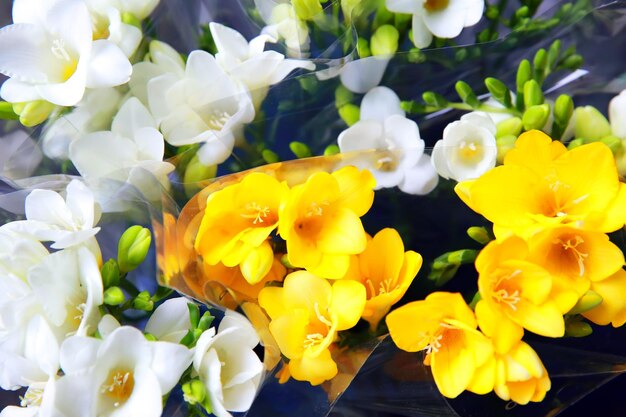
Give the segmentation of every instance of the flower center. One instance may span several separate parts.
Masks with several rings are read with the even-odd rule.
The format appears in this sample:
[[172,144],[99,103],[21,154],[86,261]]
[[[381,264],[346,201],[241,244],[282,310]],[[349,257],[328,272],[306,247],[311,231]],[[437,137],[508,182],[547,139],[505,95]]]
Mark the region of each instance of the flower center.
[[214,109],[207,114],[203,118],[206,124],[210,130],[221,130],[228,121],[232,116],[232,115],[225,111],[222,111],[218,109]]
[[308,334],[303,342],[303,346],[305,349],[312,348],[318,346],[322,344],[326,338],[325,334],[327,335],[330,327],[332,327],[332,323],[320,310],[319,303],[315,302],[314,305],[314,311],[316,316],[318,320],[318,323],[312,323],[311,328],[312,332]]
[[585,261],[589,254],[585,252],[581,251],[580,245],[584,243],[583,238],[577,235],[566,240],[561,239],[557,239],[552,243],[562,245],[563,250],[568,254],[574,258],[577,264],[580,276],[582,277],[585,272]]
[[68,52],[65,46],[65,42],[61,39],[56,39],[52,41],[51,49],[52,54],[61,62],[61,69],[59,75],[61,82],[67,81],[75,72],[78,64],[77,60],[72,58]]
[[375,168],[379,171],[389,172],[394,171],[397,169],[398,165],[398,161],[394,157],[390,156],[386,156],[380,158],[376,161]]
[[448,6],[449,2],[449,0],[425,0],[423,5],[424,9],[430,12],[439,11],[444,9]]
[[40,406],[43,398],[44,389],[36,388],[30,386],[23,397],[21,396],[19,397],[21,401],[20,403],[21,407],[33,407]]
[[492,299],[499,304],[504,304],[511,308],[514,312],[517,308],[516,304],[521,300],[521,292],[516,288],[511,285],[510,280],[523,272],[520,270],[515,270],[510,274],[502,276],[498,279],[492,291]]
[[[465,163],[472,164],[479,162],[483,159],[484,154],[484,150],[481,142],[476,140],[462,140],[459,145],[459,149],[457,153],[461,161]],[[447,0],[446,1],[447,6]]]
[[114,401],[113,406],[117,407],[129,398],[134,388],[134,380],[132,372],[125,370],[112,370],[109,375],[109,376],[101,388],[101,393],[104,394]]
[[300,216],[295,224],[298,232],[308,234],[316,235],[323,227],[323,218],[326,213],[327,215],[327,209],[330,204],[326,201],[318,202],[315,201],[310,203],[303,215]]
[[259,224],[264,223],[267,218],[271,213],[269,206],[265,205],[261,206],[256,202],[250,202],[246,204],[245,209],[246,212],[240,214],[242,217],[248,219],[252,219],[252,224],[255,225]]
[[389,293],[399,288],[394,279],[389,278],[384,280],[380,282],[378,288],[377,292],[375,286],[371,279],[367,279],[365,282],[366,288],[369,293],[367,298],[370,299],[378,295]]

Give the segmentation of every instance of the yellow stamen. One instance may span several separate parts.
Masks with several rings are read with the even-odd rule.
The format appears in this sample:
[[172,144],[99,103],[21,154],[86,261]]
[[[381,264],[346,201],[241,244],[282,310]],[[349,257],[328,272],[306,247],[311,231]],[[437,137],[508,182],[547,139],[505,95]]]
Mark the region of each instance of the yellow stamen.
[[127,400],[130,396],[134,388],[134,380],[133,375],[131,372],[123,370],[113,370],[109,375],[109,377],[101,388],[101,392],[115,401],[113,405],[117,407]]

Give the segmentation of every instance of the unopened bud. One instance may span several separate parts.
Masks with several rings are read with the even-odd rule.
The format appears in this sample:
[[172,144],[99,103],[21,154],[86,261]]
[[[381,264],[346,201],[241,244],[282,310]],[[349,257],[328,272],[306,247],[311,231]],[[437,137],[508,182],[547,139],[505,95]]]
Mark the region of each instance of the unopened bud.
[[206,395],[206,389],[203,383],[198,379],[194,379],[182,385],[182,389],[184,396],[184,401],[192,405],[204,402]]
[[492,240],[490,235],[485,227],[474,226],[467,229],[467,233],[470,238],[479,243],[484,245]]
[[621,139],[620,139],[613,135],[609,135],[604,137],[600,139],[600,141],[609,147],[614,155],[615,155],[619,154],[623,152],[623,147]]
[[119,287],[113,286],[104,291],[104,304],[113,306],[121,304],[126,300],[126,298],[123,292]]
[[598,306],[603,301],[603,297],[599,294],[591,290],[589,290],[579,299],[577,303],[567,314],[578,314],[583,313],[592,309]]
[[569,142],[567,148],[570,150],[585,144],[585,141],[581,138],[576,138],[578,139],[574,139]]
[[14,112],[19,115],[19,119],[21,124],[27,127],[32,127],[40,124],[48,119],[50,115],[55,109],[56,105],[43,100],[38,100],[22,103],[17,103],[13,105]]
[[370,41],[370,49],[373,55],[380,56],[392,55],[397,51],[398,47],[399,34],[397,29],[391,25],[384,25],[379,27],[373,35]]
[[585,337],[591,334],[593,331],[592,327],[586,322],[578,320],[568,320],[565,324],[565,335],[571,337]]
[[310,148],[305,144],[301,142],[294,141],[289,144],[289,147],[293,154],[298,158],[306,158],[311,156],[312,154]]
[[559,123],[562,126],[567,126],[569,121],[572,116],[574,109],[574,104],[572,99],[569,95],[561,94],[556,100],[554,106],[554,116],[555,122]]
[[119,283],[120,276],[120,272],[119,267],[115,259],[110,259],[102,265],[101,270],[101,274],[104,288],[112,287]]
[[142,291],[137,295],[133,301],[133,308],[144,311],[148,311],[148,312],[152,311],[154,307],[154,303],[151,298],[150,294],[146,291]]
[[118,263],[121,272],[128,272],[134,269],[141,264],[146,257],[151,244],[151,234],[149,230],[137,225],[129,228],[124,232],[120,239],[118,246]]
[[342,120],[349,126],[351,126],[358,122],[360,118],[360,108],[353,104],[346,104],[339,109],[338,112]]
[[297,16],[303,20],[312,20],[317,14],[322,13],[323,10],[319,0],[292,0],[292,4]]
[[529,108],[525,111],[522,120],[523,126],[525,130],[542,129],[545,125],[548,119],[550,112],[550,108],[548,104],[543,104],[541,105],[536,105]]
[[526,82],[523,89],[524,101],[525,106],[527,109],[533,106],[539,105],[544,102],[544,97],[540,85],[533,79]]
[[252,285],[256,284],[264,278],[271,269],[274,260],[273,251],[270,244],[266,241],[264,243],[250,252],[239,265],[242,274],[248,283]]
[[575,114],[575,125],[574,129],[576,138],[583,138],[586,140],[591,142],[599,140],[604,137],[612,134],[611,126],[605,116],[592,106],[576,107]]
[[129,25],[134,26],[140,29],[141,29],[141,20],[139,19],[133,14],[129,12],[123,12],[121,16],[121,18],[122,22]]
[[515,143],[517,139],[517,135],[507,135],[496,138],[497,152],[497,163],[502,164],[504,161],[506,154],[515,147]]
[[522,120],[518,117],[512,117],[502,121],[497,124],[496,129],[496,138],[507,136],[511,135],[517,137],[521,133],[523,126]]

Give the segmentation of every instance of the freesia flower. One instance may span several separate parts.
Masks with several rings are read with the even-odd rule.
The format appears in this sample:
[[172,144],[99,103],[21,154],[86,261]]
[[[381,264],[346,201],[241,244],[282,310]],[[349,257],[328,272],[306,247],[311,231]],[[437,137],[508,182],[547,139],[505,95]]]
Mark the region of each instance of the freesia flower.
[[467,390],[480,394],[485,394],[493,389],[500,398],[506,401],[513,401],[524,406],[530,402],[540,402],[545,398],[546,392],[550,390],[551,384],[548,373],[536,352],[525,342],[521,341],[505,353],[501,354],[496,352],[482,367],[478,369],[474,378]]
[[0,94],[5,101],[16,103],[37,100],[45,100],[61,106],[73,106],[81,100],[86,88],[100,88],[121,85],[129,80],[133,68],[124,53],[114,44],[106,40],[93,40],[89,13],[84,2],[75,0],[63,0],[41,4],[33,0],[16,0],[13,5],[13,24],[0,29],[0,73],[11,77],[1,85]]
[[177,343],[184,337],[191,328],[189,310],[188,306],[191,302],[182,296],[176,298],[168,299],[156,308],[148,320],[144,329],[145,332],[154,336],[159,340],[168,342]]
[[93,38],[96,40],[101,39],[105,39],[117,45],[124,53],[127,57],[131,57],[137,49],[142,39],[142,31],[137,27],[123,22],[122,16],[126,11],[121,7],[123,3],[130,4],[137,2],[129,2],[93,0],[86,0],[85,2],[89,10],[92,22]]
[[193,354],[185,346],[173,343],[160,341],[152,342],[147,340],[139,330],[128,326],[122,326],[112,331],[104,340],[75,336],[66,340],[61,347],[61,367],[65,375],[57,381],[54,406],[57,411],[66,417],[111,416],[133,416],[160,417],[162,412],[162,397],[174,387],[191,362]]
[[392,340],[401,349],[409,352],[426,351],[425,364],[430,365],[435,382],[440,392],[446,397],[455,398],[469,386],[477,369],[487,362],[493,351],[490,341],[476,329],[477,325],[473,312],[467,305],[459,293],[433,292],[424,300],[411,302],[389,313],[386,320]]
[[14,406],[6,406],[0,413],[0,417],[30,417],[50,415],[52,411],[53,399],[55,388],[56,377],[52,377],[46,382],[33,382],[28,388],[21,398],[20,407]]
[[218,51],[215,56],[217,63],[230,75],[244,84],[251,93],[256,109],[260,105],[267,93],[268,87],[282,81],[288,74],[297,69],[302,68],[314,71],[315,65],[312,61],[287,59],[281,54],[275,51],[264,51],[265,42],[275,42],[274,38],[263,34],[253,39],[248,43],[242,35],[235,30],[212,21],[209,26]]
[[420,137],[419,129],[416,123],[406,118],[404,112],[400,107],[400,100],[394,92],[386,87],[375,87],[365,95],[361,104],[361,120],[341,133],[338,138],[338,144],[341,152],[372,150],[380,151],[367,155],[355,156],[349,161],[369,170],[376,176],[376,189],[398,186],[402,191],[414,194],[426,194],[434,189],[438,181],[438,177],[429,163],[429,157],[424,154],[425,143]]
[[295,380],[308,381],[315,386],[334,377],[338,372],[336,363],[332,359],[329,348],[337,336],[337,332],[348,329],[356,325],[363,311],[366,300],[366,289],[361,283],[351,280],[337,280],[333,284],[306,271],[299,271],[289,274],[285,279],[283,287],[266,287],[259,293],[259,303],[271,318],[269,327],[283,355],[289,359],[289,372]]
[[477,178],[494,167],[496,163],[497,149],[495,136],[497,127],[489,117],[474,113],[470,113],[461,117],[459,121],[452,122],[444,129],[443,139],[436,142],[432,154],[432,163],[440,176],[460,181]]
[[626,290],[626,271],[620,268],[617,272],[605,279],[591,282],[591,290],[602,297],[602,301],[599,305],[592,309],[583,313],[584,317],[599,325],[607,325],[611,323],[613,327],[620,327],[626,323],[626,300],[623,295]]
[[[564,335],[564,323],[563,314],[556,303],[551,297],[552,277],[546,269],[528,260],[528,245],[520,238],[513,236],[501,242],[493,241],[484,248],[477,257],[475,264],[479,274],[478,287],[481,297],[475,309],[480,328],[487,335],[493,338],[494,347],[497,352],[502,353],[509,351],[523,337],[523,329],[527,329],[537,334],[548,337],[560,337]],[[559,259],[549,259],[558,263]]]
[[621,250],[609,240],[608,236],[599,232],[582,230],[567,226],[556,226],[547,229],[534,235],[529,241],[530,252],[529,260],[544,267],[552,276],[552,291],[551,296],[557,303],[562,313],[567,313],[590,287],[591,283],[603,280],[620,270],[625,262],[624,256]]
[[305,268],[316,275],[332,279],[338,279],[344,276],[349,267],[350,256],[362,252],[366,247],[366,235],[360,219],[369,209],[373,202],[373,190],[375,182],[371,173],[366,170],[360,171],[353,166],[347,166],[331,174],[324,172],[318,172],[310,176],[305,183],[293,187],[286,202],[280,209],[278,230],[282,238],[286,241],[288,259],[292,265]]
[[245,317],[232,311],[227,311],[221,322],[216,336],[213,329],[203,333],[197,343],[194,355],[193,366],[207,390],[211,405],[211,412],[218,417],[232,417],[228,411],[239,412],[247,411],[250,407],[258,389],[264,370],[263,364],[253,349],[259,344],[259,339],[253,327]]
[[508,152],[503,165],[490,170],[478,179],[461,182],[455,188],[456,193],[468,206],[494,223],[494,231],[499,238],[511,233],[528,236],[533,234],[547,225],[566,224],[582,229],[609,232],[615,231],[624,225],[626,206],[626,187],[620,183],[614,159],[610,149],[602,143],[591,143],[568,151],[560,142],[554,142],[546,135],[537,131],[531,131],[520,136],[516,142],[515,148]]
[[288,1],[260,0],[255,0],[254,2],[267,26],[262,29],[262,33],[265,33],[275,39],[284,39],[287,49],[287,54],[292,57],[301,58],[308,54],[310,42],[309,35],[309,31],[306,23],[299,19],[292,4]]
[[363,318],[368,321],[373,329],[377,327],[379,322],[396,302],[404,295],[422,265],[422,256],[414,251],[404,251],[404,246],[401,237],[395,229],[386,228],[377,233],[368,243],[365,251],[355,257],[354,267],[349,270],[347,278],[360,281],[365,287],[367,291],[367,300],[363,314]]
[[98,222],[100,213],[97,209],[93,194],[80,180],[74,180],[67,185],[65,201],[60,194],[50,190],[35,189],[26,198],[25,204],[26,220],[8,223],[4,225],[0,229],[11,230],[31,235],[42,241],[53,241],[52,248],[57,249],[62,249],[88,242],[101,229],[94,226]]
[[165,138],[171,145],[178,146],[200,143],[204,144],[198,152],[199,160],[205,165],[214,165],[224,162],[231,154],[237,137],[244,124],[252,121],[255,113],[251,98],[246,88],[222,70],[213,56],[203,51],[197,50],[191,52],[188,58],[184,77],[180,79],[170,72],[152,79],[148,83],[148,99],[151,110]]
[[137,98],[131,97],[122,106],[113,120],[110,131],[101,131],[88,134],[73,142],[70,147],[70,158],[81,175],[87,179],[107,178],[130,182],[137,186],[142,192],[149,194],[151,190],[142,189],[142,182],[135,180],[142,170],[151,174],[162,184],[166,184],[167,174],[174,169],[174,165],[162,161],[165,147],[163,137],[156,127],[156,123],[152,116]]
[[412,41],[419,48],[426,48],[431,44],[433,35],[442,38],[453,38],[459,35],[464,27],[472,26],[479,22],[482,16],[484,8],[484,3],[477,0],[386,0],[386,8],[392,12],[412,14]]
[[[241,182],[226,187],[209,195],[194,246],[196,250],[203,258],[203,262],[214,265],[221,261],[227,266],[235,266],[243,264],[240,269],[250,284],[255,284],[265,276],[271,267],[273,260],[273,252],[267,241],[270,234],[278,225],[279,209],[286,199],[289,190],[285,182],[281,183],[272,176],[262,173],[250,173]],[[249,257],[261,257],[255,264],[261,268],[245,268]]]

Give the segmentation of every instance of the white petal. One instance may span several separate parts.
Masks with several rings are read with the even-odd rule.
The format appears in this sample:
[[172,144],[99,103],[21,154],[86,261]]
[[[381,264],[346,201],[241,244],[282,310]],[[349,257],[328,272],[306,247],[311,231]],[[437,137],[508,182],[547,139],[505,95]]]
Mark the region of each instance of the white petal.
[[152,334],[160,340],[178,343],[181,339],[175,340],[166,338],[172,334],[179,334],[183,331],[183,336],[191,328],[188,305],[190,301],[182,297],[178,297],[166,301],[155,310],[148,321],[145,328],[145,332]]
[[248,56],[251,57],[261,54],[264,51],[266,43],[275,43],[278,41],[277,37],[272,36],[269,34],[260,34],[260,35],[250,40],[248,47],[249,52]]
[[270,85],[273,85],[281,81],[286,78],[288,74],[297,69],[305,69],[310,71],[314,71],[316,69],[316,65],[310,61],[306,60],[284,59],[281,63],[277,70],[272,74],[270,81]]
[[101,318],[98,327],[98,332],[103,339],[105,339],[115,330],[121,326],[119,322],[111,315],[107,314]]
[[78,180],[72,180],[68,185],[66,189],[66,204],[72,215],[73,223],[78,226],[83,230],[91,229],[97,222],[95,215],[95,211],[94,207],[95,203],[94,196],[91,190],[82,182]]
[[[55,232],[54,238],[48,239],[54,241],[54,244],[51,245],[51,248],[56,249],[63,249],[71,247],[77,245],[82,244],[87,241],[98,233],[100,229],[99,226],[91,229],[75,231],[74,232],[61,230]],[[50,236],[54,236],[51,233]]]
[[6,406],[0,413],[0,417],[34,417],[38,416],[39,412],[39,407],[26,407],[10,406]]
[[36,88],[42,99],[61,106],[73,106],[80,102],[84,96],[87,77],[87,61],[83,59],[78,62],[77,69],[69,79],[62,83],[36,85]]
[[94,42],[90,58],[86,84],[90,88],[99,88],[116,86],[127,83],[130,79],[132,72],[132,66],[123,51],[117,45],[105,40],[99,40]]
[[421,10],[421,0],[386,0],[385,5],[388,10],[393,12],[400,13],[413,14]]
[[24,356],[29,359],[33,360],[46,375],[52,376],[56,375],[59,369],[59,343],[51,328],[44,318],[38,315],[33,318],[28,324],[26,331],[25,348]]
[[[225,78],[225,73],[221,70],[213,56],[207,52],[199,50],[194,50],[189,55],[186,68],[186,76],[193,79],[206,80],[217,80]],[[215,87],[221,87],[216,85]]]
[[222,365],[216,351],[212,349],[207,352],[204,360],[206,364],[206,369],[200,375],[201,380],[202,380],[207,388],[212,407],[212,413],[219,417],[233,417],[226,409],[223,404],[224,400],[221,381],[221,371]]
[[151,368],[158,380],[162,393],[168,393],[177,383],[185,370],[191,365],[194,353],[185,346],[176,343],[164,342],[159,341],[157,342],[152,342],[153,356]]
[[179,77],[183,76],[185,69],[185,64],[179,52],[169,45],[160,41],[153,40],[150,44],[149,48],[150,52],[150,58],[153,63],[157,64],[160,69],[165,73],[171,73]]
[[238,60],[244,60],[248,58],[248,43],[244,37],[240,33],[235,30],[218,23],[212,22],[209,25],[210,31],[218,51],[218,53],[234,55]]
[[[156,119],[157,123],[161,123],[164,118],[170,116],[171,110],[168,95],[169,90],[175,86],[180,79],[173,74],[168,73],[151,79],[150,80],[147,85],[147,96],[151,113],[153,114]],[[171,105],[175,105],[179,103],[171,103]]]
[[200,163],[209,166],[219,164],[223,162],[230,157],[234,147],[234,136],[228,132],[226,134],[219,136],[213,133],[206,143],[199,149],[197,153]]
[[405,179],[399,186],[400,190],[406,193],[416,195],[424,195],[430,193],[438,185],[439,177],[435,171],[430,161],[430,157],[427,155],[423,155],[419,162],[412,169],[405,171]]
[[35,86],[31,84],[22,82],[14,78],[10,78],[3,83],[0,87],[0,97],[4,100],[11,103],[16,103],[37,100],[41,99],[41,96]]
[[60,378],[56,381],[56,391],[53,402],[54,412],[54,417],[76,417],[95,416],[97,399],[96,396],[100,388],[96,386],[96,382],[91,373],[85,372],[67,374]]
[[149,81],[163,74],[160,68],[156,65],[150,62],[139,62],[133,66],[133,69],[129,85],[132,94],[140,100],[144,105],[148,105],[148,85]]
[[137,147],[137,158],[141,161],[156,161],[161,162],[163,158],[165,147],[163,135],[159,131],[154,128],[148,127],[139,129],[135,133],[134,140]]
[[251,322],[243,315],[231,310],[227,310],[224,317],[220,323],[218,332],[221,332],[231,328],[235,329],[244,342],[244,345],[254,349],[260,342],[258,334],[254,329]]
[[228,410],[234,412],[245,412],[250,408],[257,393],[258,386],[251,380],[247,380],[247,381],[232,387],[223,390],[224,400],[224,407]]
[[[118,29],[119,38],[114,43],[121,49],[125,56],[130,57],[134,54],[138,47],[141,41],[142,37],[142,33],[140,29],[132,25],[121,23]],[[110,37],[109,40],[113,40]]]
[[611,125],[613,135],[617,136],[617,137],[622,139],[626,138],[626,89],[617,96],[612,99],[609,104],[609,118]]
[[208,350],[208,349],[212,342],[212,340],[216,333],[216,329],[212,327],[202,333],[196,344],[193,356],[193,366],[194,370],[198,373],[203,373],[203,361],[204,357]]
[[70,158],[78,171],[84,178],[111,178],[118,179],[122,181],[126,180],[127,173],[124,167],[125,162],[136,160],[137,153],[135,144],[132,140],[120,137],[110,132],[95,132],[87,135],[71,144],[70,149]]
[[495,136],[497,128],[494,122],[489,115],[481,112],[471,112],[461,116],[460,120],[468,122],[472,124],[483,128],[489,131],[493,135]]
[[396,149],[400,149],[404,152],[402,156],[403,161],[402,163],[403,167],[415,165],[424,152],[425,144],[421,138],[417,124],[411,120],[399,115],[392,115],[386,119],[384,123],[385,131],[385,136],[388,146],[388,150],[392,151]]
[[49,190],[35,189],[26,197],[25,204],[25,213],[28,220],[40,221],[51,225],[66,226],[70,226],[73,222],[72,216],[65,203],[65,200],[56,192]]
[[464,24],[464,27],[472,26],[478,23],[482,17],[484,9],[484,2],[480,0],[467,0],[467,6]]
[[446,38],[453,38],[459,35],[464,27],[466,10],[464,3],[465,0],[450,0],[447,7],[439,11],[424,13],[423,18],[424,23],[430,32],[437,37]]
[[60,362],[62,370],[66,374],[70,374],[85,371],[96,363],[97,359],[97,353],[103,341],[92,337],[73,336],[66,339],[61,346],[60,355]]
[[341,69],[340,79],[343,85],[349,90],[356,93],[365,93],[378,85],[381,81],[389,62],[388,58],[372,56],[349,62]]
[[0,72],[8,77],[12,77],[19,81],[29,83],[44,83],[49,81],[48,70],[47,65],[50,65],[48,61],[50,55],[49,44],[46,33],[40,28],[34,25],[28,24],[15,24],[4,27],[0,29]]
[[81,246],[78,250],[78,256],[81,285],[87,291],[87,297],[80,325],[77,331],[77,335],[88,335],[92,333],[96,330],[100,316],[99,308],[103,303],[103,284],[97,260],[93,253],[88,249]]
[[162,396],[167,393],[160,389],[157,377],[150,369],[138,368],[133,372],[134,384],[133,391],[128,399],[116,409],[115,415],[123,416],[161,417],[162,412]]
[[58,3],[58,0],[51,0],[42,4],[37,0],[14,0],[12,10],[13,23],[29,23],[41,26],[45,25],[47,14],[51,7]]
[[432,33],[426,25],[424,21],[424,17],[422,15],[414,14],[412,20],[412,40],[415,46],[421,49],[426,48],[431,44],[433,37]]
[[136,130],[146,127],[156,128],[157,126],[154,119],[146,107],[135,97],[131,97],[122,105],[112,122],[111,131],[120,135],[126,138],[133,138]]
[[360,108],[360,120],[375,120],[383,123],[389,116],[396,115],[405,116],[405,112],[402,110],[399,98],[391,88],[381,86],[372,89],[363,97]]
[[436,142],[434,147],[432,151],[432,160],[433,166],[437,173],[444,178],[449,179],[452,175],[449,170],[447,160],[445,153],[443,149],[443,139]]
[[79,55],[88,53],[92,47],[92,32],[90,15],[86,5],[83,1],[58,1],[50,8],[46,18],[46,24],[48,32],[62,40],[68,50],[73,51]]
[[359,121],[352,126],[340,133],[338,140],[338,145],[342,153],[343,152],[347,152],[372,149],[379,149],[386,144],[383,136],[384,132],[383,123],[373,120],[367,120],[365,121]]

